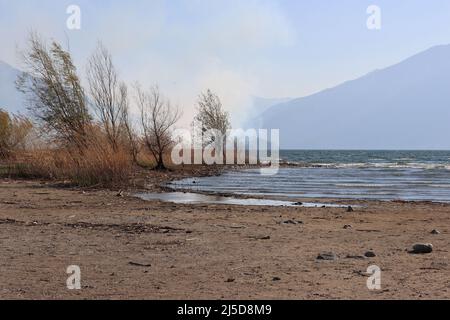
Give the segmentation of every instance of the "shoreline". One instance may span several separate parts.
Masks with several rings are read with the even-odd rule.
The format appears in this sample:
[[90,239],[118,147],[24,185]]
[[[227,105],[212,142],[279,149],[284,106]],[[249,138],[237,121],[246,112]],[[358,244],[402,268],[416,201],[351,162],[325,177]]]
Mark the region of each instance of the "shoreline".
[[[199,175],[175,176],[159,184],[156,192],[168,192],[170,193],[177,192],[226,197],[230,197],[238,199],[255,199],[278,200],[293,202],[313,202],[334,203],[338,204],[345,203],[352,205],[360,203],[394,203],[427,204],[450,205],[450,201],[428,200],[415,200],[393,199],[389,200],[381,199],[359,198],[360,199],[342,197],[338,198],[328,197],[302,197],[301,195],[293,197],[285,196],[275,196],[260,194],[241,194],[230,192],[222,192],[212,191],[196,190],[188,188],[178,188],[167,185],[176,180],[202,178],[212,176],[219,176],[226,172],[250,169],[258,169],[262,167],[258,166],[222,166],[218,168],[213,168],[212,172],[208,167],[203,166],[204,171]],[[150,188],[147,192],[152,192]]]
[[[51,184],[34,181],[20,181],[0,179],[0,231],[2,242],[0,254],[4,258],[0,263],[0,297],[6,299],[280,299],[450,299],[450,205],[442,204],[390,202],[371,202],[368,207],[355,208],[352,213],[340,208],[262,207],[236,205],[180,204],[141,200],[126,193],[120,194],[113,190],[70,188],[58,188]],[[82,277],[82,290],[74,291],[66,289],[66,268],[70,265],[80,265]],[[372,265],[378,265],[382,271],[382,290],[368,291],[366,269]],[[406,251],[417,242],[433,243],[433,253],[424,255],[411,255]],[[321,261],[316,258],[323,252],[333,252],[338,258],[333,261]],[[375,257],[369,258],[363,257],[366,251],[374,251]],[[430,234],[435,228],[440,234]],[[162,178],[155,177],[154,183]]]

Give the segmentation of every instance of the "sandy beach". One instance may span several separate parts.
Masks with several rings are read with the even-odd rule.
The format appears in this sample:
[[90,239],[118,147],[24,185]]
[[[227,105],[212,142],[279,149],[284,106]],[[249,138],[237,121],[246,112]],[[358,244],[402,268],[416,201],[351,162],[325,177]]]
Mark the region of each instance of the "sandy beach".
[[[364,201],[344,201],[356,207],[352,213],[340,208],[310,208],[258,207],[219,205],[185,205],[141,200],[133,196],[133,189],[122,192],[61,187],[38,181],[20,181],[1,179],[0,184],[0,298],[5,299],[450,299],[450,204]],[[80,265],[82,290],[68,290],[66,285],[68,265]],[[366,269],[373,264],[381,268],[382,290],[368,290]],[[433,243],[434,249],[431,254],[415,255],[406,252],[416,242]],[[332,251],[338,258],[333,261],[317,260],[318,254]],[[369,258],[363,256],[369,250],[377,256]],[[441,234],[431,234],[436,228]]]

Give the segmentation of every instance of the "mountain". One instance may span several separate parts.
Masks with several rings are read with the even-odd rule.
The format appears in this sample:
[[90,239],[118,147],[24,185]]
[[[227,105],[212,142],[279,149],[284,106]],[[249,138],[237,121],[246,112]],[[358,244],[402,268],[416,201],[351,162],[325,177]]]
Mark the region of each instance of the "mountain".
[[255,112],[262,113],[266,111],[269,108],[275,105],[288,102],[289,101],[293,99],[291,98],[265,98],[254,96],[252,100],[253,100],[253,108],[252,108]]
[[15,81],[17,78],[17,76],[22,72],[1,61],[0,62],[0,107],[10,112],[18,113],[17,112],[25,113],[26,111],[23,96],[15,87]]
[[323,91],[316,94],[273,106],[259,116],[256,121],[263,128],[279,128],[281,148],[298,149],[450,149],[450,45],[433,47],[402,62],[382,70],[378,70],[360,78]]
[[243,123],[239,123],[245,128],[254,128],[259,126],[259,115],[263,113],[268,109],[273,106],[290,101],[293,98],[265,98],[256,96],[252,96],[251,105],[246,110],[245,119]]

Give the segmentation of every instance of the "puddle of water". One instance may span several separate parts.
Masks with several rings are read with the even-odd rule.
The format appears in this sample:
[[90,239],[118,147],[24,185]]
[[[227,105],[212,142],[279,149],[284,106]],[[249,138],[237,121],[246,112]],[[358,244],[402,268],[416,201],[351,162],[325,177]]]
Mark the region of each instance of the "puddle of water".
[[316,207],[339,208],[347,208],[349,205],[343,205],[319,203],[307,203],[303,202],[301,205],[295,202],[265,199],[242,199],[231,197],[227,197],[215,195],[208,195],[192,193],[174,192],[170,192],[168,193],[145,193],[137,194],[136,196],[144,200],[150,201],[151,200],[156,200],[180,204],[219,204],[234,205],[257,206],[299,207]]

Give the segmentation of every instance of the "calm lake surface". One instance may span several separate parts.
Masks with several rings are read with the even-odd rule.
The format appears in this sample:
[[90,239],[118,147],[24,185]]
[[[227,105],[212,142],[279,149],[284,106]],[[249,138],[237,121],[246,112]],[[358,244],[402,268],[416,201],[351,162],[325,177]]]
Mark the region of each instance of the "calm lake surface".
[[450,202],[450,151],[330,151],[284,150],[280,152],[281,161],[291,166],[279,169],[278,175],[263,176],[258,169],[253,169],[230,172],[214,177],[191,178],[173,182],[169,185],[176,189],[188,189],[194,191],[203,191],[235,194],[315,198],[369,199],[386,200],[424,200],[446,202]]

